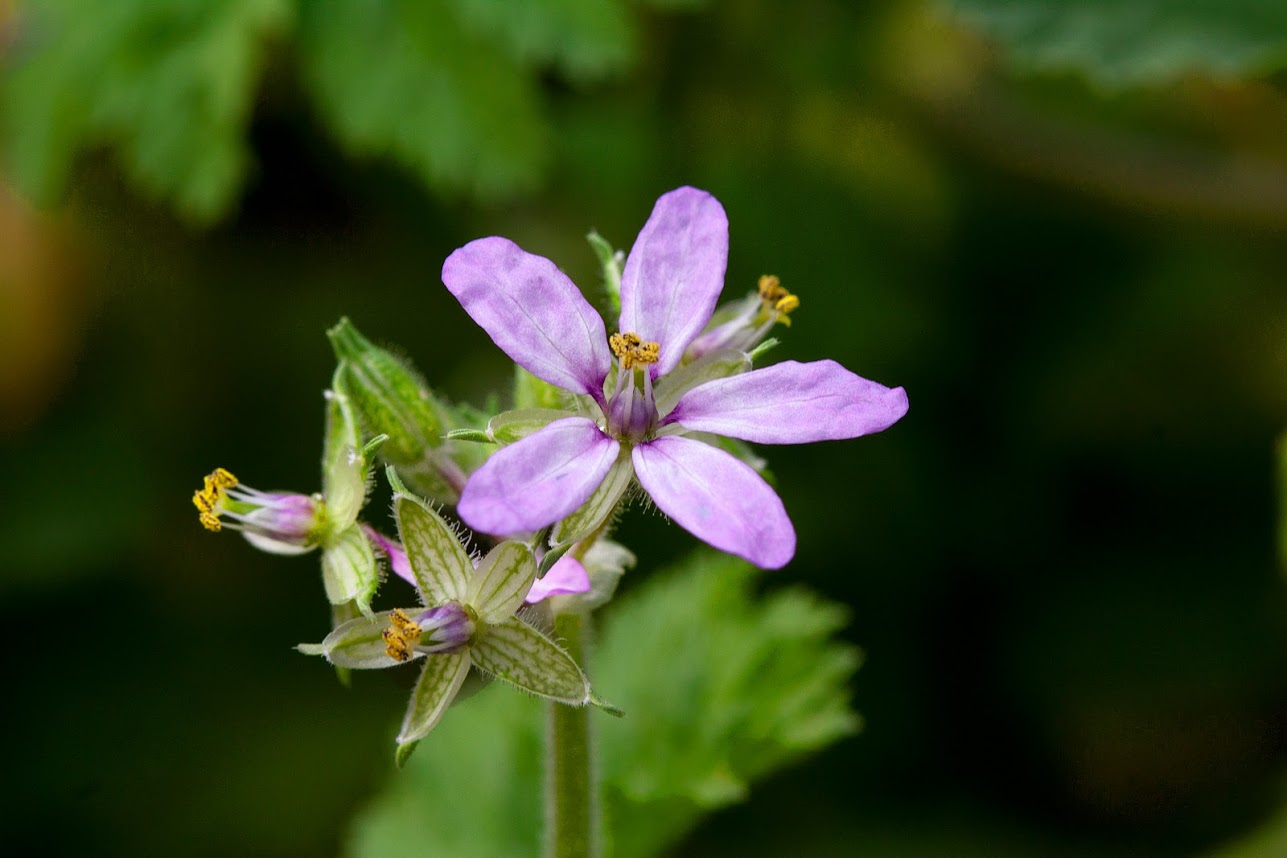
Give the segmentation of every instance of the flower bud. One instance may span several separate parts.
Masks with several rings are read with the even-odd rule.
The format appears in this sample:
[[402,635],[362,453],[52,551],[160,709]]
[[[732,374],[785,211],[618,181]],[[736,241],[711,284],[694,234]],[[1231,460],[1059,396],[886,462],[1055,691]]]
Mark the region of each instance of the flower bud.
[[389,436],[378,453],[385,462],[395,466],[405,481],[419,493],[449,504],[455,504],[466,476],[452,456],[452,445],[443,439],[455,422],[448,408],[437,400],[415,372],[391,353],[372,344],[345,317],[327,333],[341,366],[336,377],[343,376],[343,386],[367,434]]
[[225,528],[240,531],[247,541],[259,549],[272,553],[289,555],[305,553],[315,547],[321,538],[325,521],[325,507],[319,497],[287,492],[263,492],[241,484],[229,471],[219,468],[205,478],[203,488],[194,493],[193,502],[199,511],[199,519],[206,529],[216,532]]

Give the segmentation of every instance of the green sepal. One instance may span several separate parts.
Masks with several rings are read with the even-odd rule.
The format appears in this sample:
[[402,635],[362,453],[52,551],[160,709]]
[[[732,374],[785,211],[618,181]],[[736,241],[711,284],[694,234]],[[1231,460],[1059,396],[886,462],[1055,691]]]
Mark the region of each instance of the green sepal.
[[487,431],[483,430],[469,428],[453,430],[447,434],[447,439],[466,441],[474,443],[494,444],[494,440]]
[[470,583],[467,604],[474,608],[482,622],[490,624],[501,622],[514,615],[521,606],[535,579],[536,563],[530,548],[525,544],[511,540],[502,542],[484,557]]
[[431,731],[454,698],[469,671],[471,660],[470,649],[452,653],[440,653],[427,656],[420,676],[413,691],[402,726],[396,741],[401,746],[418,741]]
[[597,231],[592,230],[586,237],[601,265],[603,274],[603,286],[607,302],[608,316],[614,317],[620,314],[621,308],[620,289],[624,263],[624,254],[614,249]]
[[326,528],[328,535],[343,531],[353,524],[364,503],[367,490],[367,471],[358,422],[346,390],[342,364],[333,376],[331,389],[327,393],[327,415],[323,459],[323,494],[326,504]]
[[379,584],[378,566],[372,547],[358,525],[353,525],[328,541],[323,550],[322,557],[323,580],[327,596],[332,605],[353,602],[362,614],[371,616],[370,602]]
[[601,484],[581,506],[554,527],[551,537],[551,545],[555,547],[566,547],[588,537],[602,526],[613,514],[632,481],[634,474],[630,451],[624,447]]
[[[396,666],[401,663],[387,654],[383,633],[390,625],[391,611],[384,611],[368,616],[360,616],[340,624],[319,644],[300,644],[295,648],[306,655],[321,655],[338,667],[353,669],[381,669]],[[402,612],[413,616],[419,612],[420,608],[403,608]],[[422,657],[422,653],[413,653],[411,658]]]
[[590,685],[584,674],[571,656],[545,635],[516,617],[512,617],[502,623],[487,627],[470,648],[474,665],[497,678],[535,695],[571,705],[585,705],[591,698]]
[[[349,602],[338,605],[332,605],[331,616],[331,625],[332,631],[344,623],[361,616],[361,612],[355,603]],[[335,665],[333,669],[339,682],[346,688],[351,687],[351,669]]]
[[655,391],[655,401],[658,414],[663,416],[669,413],[686,392],[708,381],[734,376],[751,369],[751,361],[745,353],[736,349],[717,349],[673,370],[658,381]]
[[[636,557],[631,551],[618,543],[600,538],[593,543],[580,560],[588,575],[591,586],[590,591],[580,594],[567,594],[555,597],[576,605],[580,610],[595,610],[607,603],[613,598],[620,580],[626,571],[636,566]],[[560,601],[556,606],[556,610],[563,608]]]
[[416,748],[420,745],[420,740],[415,740],[397,745],[395,752],[395,764],[398,769],[404,768],[407,762]]
[[515,442],[541,429],[557,420],[572,416],[568,411],[552,408],[520,408],[497,414],[488,421],[486,435],[490,440],[503,445]]
[[421,500],[406,493],[395,474],[390,474],[390,481],[395,487],[394,511],[400,537],[421,594],[426,604],[440,604],[450,601],[465,602],[474,572],[472,563],[454,531],[431,509]]
[[516,409],[529,409],[542,408],[568,410],[575,405],[575,396],[537,377],[516,364],[515,369],[513,391],[513,401]]

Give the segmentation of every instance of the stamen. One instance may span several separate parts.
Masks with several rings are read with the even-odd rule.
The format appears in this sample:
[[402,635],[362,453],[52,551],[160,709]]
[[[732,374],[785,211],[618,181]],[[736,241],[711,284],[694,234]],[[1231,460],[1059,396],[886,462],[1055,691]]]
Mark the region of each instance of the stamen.
[[204,477],[202,488],[193,494],[193,503],[199,511],[199,521],[208,531],[218,532],[223,528],[219,517],[226,494],[226,490],[238,484],[237,478],[226,469],[217,468],[212,473]]
[[394,609],[390,615],[390,626],[381,633],[386,645],[386,654],[397,662],[407,662],[411,657],[412,649],[419,641],[421,633],[421,627],[400,610]]
[[779,321],[785,325],[790,326],[789,314],[800,306],[800,298],[782,287],[778,277],[774,275],[762,275],[758,283],[758,293],[766,311],[771,311],[776,314],[773,321]]
[[636,366],[654,364],[659,360],[659,343],[655,341],[642,341],[637,334],[630,332],[613,334],[609,339],[609,343],[614,355],[618,358],[622,369],[629,370]]

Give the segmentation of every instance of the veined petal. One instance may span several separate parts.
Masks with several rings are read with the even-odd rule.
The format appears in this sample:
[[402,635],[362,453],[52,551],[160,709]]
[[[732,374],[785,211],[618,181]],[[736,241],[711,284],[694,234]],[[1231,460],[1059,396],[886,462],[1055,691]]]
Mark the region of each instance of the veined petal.
[[735,376],[709,381],[685,393],[667,418],[668,423],[677,423],[691,430],[712,433],[759,443],[788,444],[850,438],[885,430],[909,410],[905,389],[887,387],[854,374],[832,360],[805,363],[789,361]]
[[518,245],[500,236],[475,240],[453,252],[444,263],[442,277],[445,285],[475,322],[481,326],[510,358],[538,377],[561,388],[601,398],[603,382],[612,364],[603,320],[567,276],[549,260],[522,250]]
[[661,196],[631,249],[622,277],[619,331],[636,333],[645,341],[656,341],[660,344],[659,361],[650,370],[654,379],[677,367],[686,348],[707,324],[723,286],[728,250],[728,222],[722,205],[709,193],[690,187],[682,187]]
[[525,598],[525,602],[532,604],[555,595],[569,595],[589,592],[591,588],[588,572],[580,562],[569,554],[559,559],[543,578],[535,580]]
[[474,571],[472,563],[454,531],[434,512],[417,498],[400,493],[395,495],[394,511],[401,540],[417,586],[426,605],[440,604],[447,601],[462,601],[466,596]]
[[420,740],[434,727],[456,695],[468,672],[471,662],[469,649],[453,653],[434,654],[425,658],[425,665],[415,687],[399,734],[396,740],[400,746]]
[[620,443],[605,435],[589,418],[570,417],[558,421],[496,452],[472,476],[464,489],[458,509],[460,516],[471,528],[491,534],[504,535],[539,529],[557,521],[580,507],[600,484],[617,458]]
[[542,633],[514,616],[503,623],[488,627],[470,649],[474,664],[481,669],[528,692],[557,701],[573,705],[583,705],[589,701],[590,689],[588,681],[574,660],[560,647]]
[[753,469],[729,454],[696,440],[675,436],[663,436],[634,448],[632,455],[638,480],[660,509],[689,532],[715,547],[744,558],[763,568],[775,569],[784,566],[794,555],[796,539],[793,527],[777,494]]
[[513,615],[521,605],[535,578],[536,564],[530,549],[522,543],[514,541],[504,541],[483,558],[471,584],[467,602],[477,609],[479,619],[486,623],[495,623],[503,621]]

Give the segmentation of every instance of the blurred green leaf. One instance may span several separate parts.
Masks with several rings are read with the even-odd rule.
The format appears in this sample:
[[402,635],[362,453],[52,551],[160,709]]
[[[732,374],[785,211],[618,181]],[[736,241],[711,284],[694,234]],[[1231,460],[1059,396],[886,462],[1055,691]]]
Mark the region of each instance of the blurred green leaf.
[[286,0],[228,0],[219,4],[192,0],[119,0],[107,3],[82,3],[71,0],[47,0],[30,5],[22,21],[16,61],[0,86],[6,156],[15,181],[29,196],[48,205],[62,195],[77,154],[99,147],[111,148],[128,174],[148,195],[168,201],[189,218],[206,223],[225,212],[237,196],[249,165],[244,135],[267,43],[289,28],[292,8]]
[[346,147],[355,154],[388,156],[419,174],[431,187],[452,191],[468,190],[484,198],[500,197],[535,186],[543,172],[548,154],[548,134],[534,81],[506,51],[463,24],[446,3],[390,0],[311,0],[302,5],[300,35],[303,67],[321,115]]
[[[626,709],[625,719],[596,721],[613,853],[619,856],[656,855],[680,838],[703,814],[746,797],[749,782],[854,731],[859,722],[848,706],[847,682],[859,663],[858,651],[831,639],[845,621],[845,610],[802,591],[783,591],[759,600],[752,594],[756,572],[736,558],[702,552],[680,567],[655,577],[610,610],[594,670],[597,686]],[[540,841],[542,706],[520,695],[486,693],[465,704],[470,711],[449,713],[407,768],[358,820],[350,846],[351,855],[398,855],[412,843],[419,852],[457,856],[536,855]]]
[[517,4],[509,0],[453,0],[453,5],[469,29],[494,35],[503,45],[513,59],[525,64],[554,63],[570,77],[586,80],[621,70],[631,62],[634,52],[634,33],[624,3],[619,0],[534,0]]
[[962,18],[1002,43],[1016,65],[1041,70],[1078,70],[1110,86],[1162,81],[1193,72],[1229,78],[1266,72],[1287,64],[1287,4],[1277,0],[1070,0],[949,0],[949,4]]

